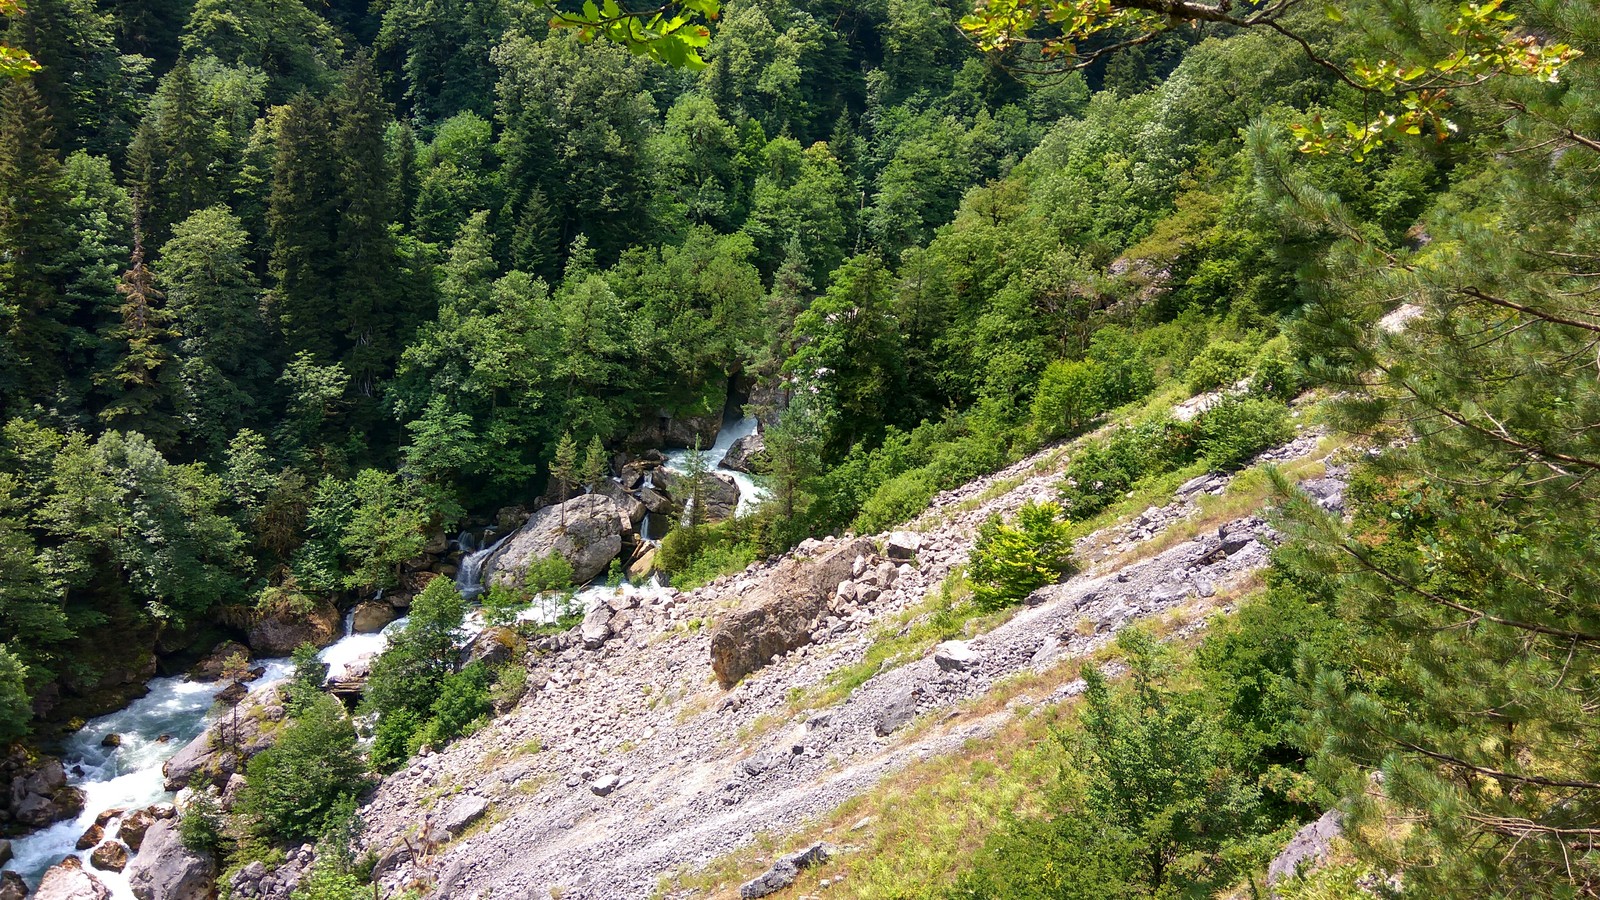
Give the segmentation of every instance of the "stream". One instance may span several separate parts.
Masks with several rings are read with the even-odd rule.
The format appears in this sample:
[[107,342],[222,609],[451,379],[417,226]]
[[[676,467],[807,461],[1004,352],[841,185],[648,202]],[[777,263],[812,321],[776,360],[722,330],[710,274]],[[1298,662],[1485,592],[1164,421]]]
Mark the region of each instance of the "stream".
[[[114,808],[137,809],[174,798],[164,787],[163,764],[204,731],[223,682],[191,682],[184,675],[151,679],[147,693],[122,709],[93,719],[64,741],[59,755],[68,773],[68,783],[85,791],[85,805],[82,814],[12,840],[13,859],[3,867],[17,872],[35,889],[46,870],[73,855],[108,888],[115,900],[135,900],[124,875],[95,868],[90,861],[91,850],[76,850],[77,841],[103,811]],[[333,679],[342,676],[354,662],[383,651],[390,634],[406,625],[401,617],[377,633],[355,634],[352,628],[353,613],[346,616],[344,636],[318,653]],[[738,514],[749,512],[766,494],[749,475],[722,467],[722,461],[735,441],[756,431],[757,419],[749,417],[726,423],[706,455],[716,473],[731,476],[739,488]],[[456,587],[470,601],[483,593],[484,563],[509,534],[476,549],[465,547]],[[643,585],[594,585],[578,591],[573,604],[581,611],[589,611],[619,593],[631,593],[647,600],[668,589],[656,581]],[[266,674],[247,685],[252,695],[283,681],[291,671],[290,659],[253,660]],[[558,595],[540,597],[517,618],[522,621],[553,621],[562,611]],[[473,607],[462,630],[463,646],[484,629],[481,611]],[[682,474],[690,449],[667,451],[667,468]],[[101,743],[112,733],[121,736],[120,744],[111,748]],[[107,830],[106,839],[116,838],[114,825]]]

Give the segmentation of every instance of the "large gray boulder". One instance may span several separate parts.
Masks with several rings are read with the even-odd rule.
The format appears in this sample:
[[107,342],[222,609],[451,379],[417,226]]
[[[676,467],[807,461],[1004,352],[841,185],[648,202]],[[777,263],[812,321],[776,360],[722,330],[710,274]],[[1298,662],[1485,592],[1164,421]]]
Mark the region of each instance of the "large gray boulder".
[[46,871],[37,890],[33,896],[33,900],[108,900],[112,893],[99,879],[85,870],[80,860],[75,857],[69,857]]
[[137,900],[207,900],[213,895],[217,873],[215,862],[209,855],[194,853],[182,845],[175,818],[158,822],[150,828],[139,851],[124,870],[130,887]]
[[603,573],[622,548],[622,513],[611,498],[598,494],[588,494],[539,510],[514,534],[488,562],[491,583],[512,587],[520,586],[530,563],[558,553],[572,565],[574,580],[579,583],[586,582]]
[[274,687],[249,696],[238,706],[236,722],[233,711],[225,711],[209,723],[205,731],[183,748],[162,766],[166,791],[177,791],[201,780],[221,787],[231,775],[241,771],[249,759],[272,745],[276,730],[268,726],[283,719],[285,712],[279,691]]
[[[713,472],[707,472],[700,493],[703,509],[700,515],[701,521],[708,523],[720,522],[732,517],[736,512],[740,496],[739,488],[730,476]],[[669,496],[676,511],[680,512],[687,506],[692,493],[692,485],[689,478],[681,474],[662,469],[656,472],[654,479],[656,489]]]
[[817,623],[826,617],[833,596],[840,584],[850,578],[856,558],[872,556],[874,546],[864,538],[843,543],[814,559],[788,558],[771,571],[762,587],[749,593],[743,603],[725,616],[712,633],[710,647],[712,668],[722,686],[730,687],[749,674],[767,665],[774,657],[810,643]]
[[342,635],[342,620],[338,610],[331,602],[322,602],[306,612],[286,611],[265,614],[253,625],[248,636],[249,646],[257,657],[283,657],[289,655],[302,644],[309,643],[318,647],[324,647],[332,643]]
[[766,467],[766,459],[764,437],[760,432],[754,432],[735,441],[724,456],[720,463],[722,467],[751,474],[762,474]]

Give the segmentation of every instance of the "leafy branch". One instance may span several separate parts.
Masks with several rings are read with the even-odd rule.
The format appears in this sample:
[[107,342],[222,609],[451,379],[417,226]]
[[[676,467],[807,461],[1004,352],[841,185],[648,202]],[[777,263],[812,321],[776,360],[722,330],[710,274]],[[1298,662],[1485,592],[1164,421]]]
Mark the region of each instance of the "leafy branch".
[[592,0],[585,0],[579,12],[562,11],[552,3],[546,3],[552,28],[574,30],[582,42],[590,42],[602,37],[627,48],[636,55],[646,55],[660,63],[693,71],[702,69],[707,65],[700,51],[709,44],[711,32],[707,24],[720,16],[720,0],[680,0],[642,9],[625,9],[615,0],[605,0],[598,4]]

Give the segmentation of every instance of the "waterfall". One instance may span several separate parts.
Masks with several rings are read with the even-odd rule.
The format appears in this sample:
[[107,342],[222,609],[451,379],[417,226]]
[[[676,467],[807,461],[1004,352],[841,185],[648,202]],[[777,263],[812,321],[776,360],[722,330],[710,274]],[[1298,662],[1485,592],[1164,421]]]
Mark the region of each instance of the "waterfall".
[[[732,478],[739,490],[739,500],[736,512],[741,515],[747,513],[767,496],[767,492],[757,484],[751,476],[743,472],[725,468],[722,463],[735,442],[755,432],[759,423],[755,417],[746,417],[725,423],[712,446],[703,452],[714,473]],[[665,468],[677,474],[685,474],[687,458],[693,451],[686,449],[678,449],[665,452]]]
[[480,549],[473,551],[464,556],[457,571],[456,586],[462,597],[468,600],[474,599],[484,592],[485,565],[494,552],[513,535],[509,534]]

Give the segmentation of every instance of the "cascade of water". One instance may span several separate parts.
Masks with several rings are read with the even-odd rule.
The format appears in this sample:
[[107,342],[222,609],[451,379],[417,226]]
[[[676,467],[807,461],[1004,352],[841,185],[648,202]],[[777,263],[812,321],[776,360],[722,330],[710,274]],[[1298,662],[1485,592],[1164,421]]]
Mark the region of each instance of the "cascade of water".
[[469,601],[484,593],[484,568],[492,554],[512,535],[508,534],[478,550],[472,552],[464,556],[458,568],[456,579],[456,587],[461,596]]
[[[738,514],[743,515],[755,507],[768,494],[746,473],[727,468],[722,463],[735,442],[755,432],[759,423],[755,417],[746,417],[724,424],[711,448],[703,451],[708,461],[712,461],[712,472],[732,478],[739,490]],[[687,458],[694,451],[687,449],[677,449],[665,452],[666,461],[664,467],[671,471],[682,475],[686,470]]]

